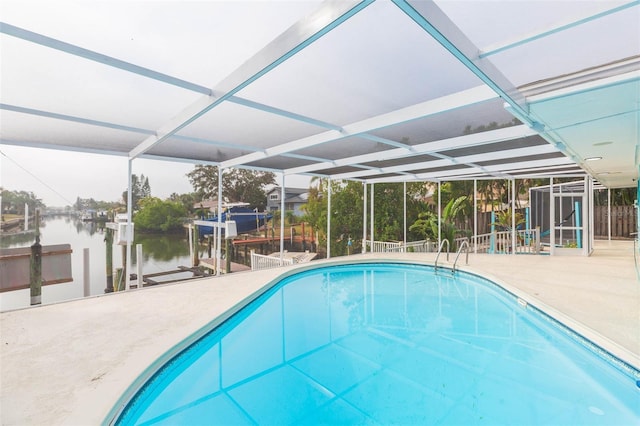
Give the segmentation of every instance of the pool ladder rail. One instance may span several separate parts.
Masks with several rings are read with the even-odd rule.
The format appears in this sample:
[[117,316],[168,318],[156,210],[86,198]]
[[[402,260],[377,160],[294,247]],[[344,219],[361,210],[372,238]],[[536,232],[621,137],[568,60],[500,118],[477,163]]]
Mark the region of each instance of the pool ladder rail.
[[441,254],[445,244],[446,244],[447,248],[446,254],[446,258],[447,262],[449,259],[449,255],[450,249],[449,240],[445,239],[441,241],[436,257],[435,261],[434,266],[435,271],[437,272],[438,265],[438,261],[440,254]]
[[[465,258],[465,264],[468,265],[469,249],[470,248],[468,240],[463,240],[458,249],[454,261],[452,269],[452,273],[455,273],[458,260],[461,253],[464,248],[466,255]],[[447,246],[446,256],[446,260],[449,261],[449,256],[450,248],[449,241],[446,239],[441,242],[438,250],[434,264],[434,269],[437,273],[438,264],[438,260],[441,253],[445,245]]]

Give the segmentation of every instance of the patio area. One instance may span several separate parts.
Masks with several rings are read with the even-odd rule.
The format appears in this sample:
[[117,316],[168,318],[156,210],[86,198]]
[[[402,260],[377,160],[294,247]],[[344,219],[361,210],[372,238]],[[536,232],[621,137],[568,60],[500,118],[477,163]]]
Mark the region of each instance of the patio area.
[[[104,420],[127,388],[157,360],[175,349],[177,344],[187,338],[221,322],[278,277],[311,267],[333,264],[384,259],[432,264],[436,253],[387,253],[350,256],[255,272],[246,272],[96,297],[0,314],[2,382],[0,392],[2,403],[2,424],[98,424]],[[492,279],[531,304],[544,309],[548,313],[633,366],[640,369],[640,288],[635,271],[632,241],[596,241],[595,253],[589,257],[554,257],[550,256],[469,254],[469,265],[460,268]]]

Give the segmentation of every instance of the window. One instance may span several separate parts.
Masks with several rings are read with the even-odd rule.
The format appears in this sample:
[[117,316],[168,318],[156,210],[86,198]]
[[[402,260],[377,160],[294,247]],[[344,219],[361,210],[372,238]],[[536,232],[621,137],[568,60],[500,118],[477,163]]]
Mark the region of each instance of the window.
[[270,200],[278,200],[279,198],[278,194],[277,193],[275,194],[270,194]]

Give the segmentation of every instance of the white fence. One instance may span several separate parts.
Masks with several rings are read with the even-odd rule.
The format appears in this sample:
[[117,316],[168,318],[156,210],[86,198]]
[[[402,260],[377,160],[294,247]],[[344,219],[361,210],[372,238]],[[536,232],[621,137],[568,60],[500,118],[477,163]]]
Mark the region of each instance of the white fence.
[[294,260],[290,258],[282,258],[278,257],[268,256],[257,254],[252,250],[251,253],[251,270],[261,270],[274,268],[282,266],[286,266],[294,264]]
[[515,246],[515,253],[539,254],[541,250],[540,237],[540,229],[534,229],[516,230],[516,241],[514,245],[512,242],[512,231],[495,231],[492,233],[478,235],[471,237],[470,243],[473,250],[478,253],[489,253],[493,254],[510,253],[514,251]]
[[364,240],[363,243],[367,245],[369,252],[379,253],[401,251],[402,243],[398,242],[376,241]]
[[[501,231],[473,236],[470,238],[458,238],[454,241],[457,248],[464,240],[468,240],[470,247],[470,251],[474,251],[478,253],[490,253],[494,254],[511,253],[515,245],[515,253],[539,254],[541,252],[540,235],[540,231],[537,227],[536,229],[516,230],[516,244],[512,244],[512,231]],[[433,252],[437,251],[437,245],[435,241],[425,240],[409,242],[405,245],[401,242],[392,242],[364,240],[363,243],[368,252],[378,253],[399,252]]]
[[[488,253],[495,254],[512,253],[514,248],[516,253],[539,254],[541,250],[539,229],[517,230],[515,244],[512,244],[512,231],[497,231],[492,233],[477,235],[470,238],[459,238],[455,240],[457,248],[466,239],[469,243],[469,249],[478,253]],[[435,241],[423,240],[404,243],[400,242],[379,241],[363,240],[363,246],[367,248],[367,252],[380,253],[403,252],[437,252],[437,245]],[[260,255],[251,250],[251,270],[263,270],[308,261],[303,259],[297,260],[290,257],[279,257]]]
[[401,242],[389,242],[364,240],[363,244],[367,249],[368,252],[378,253],[391,252],[433,252],[437,250],[437,245],[435,241],[425,240],[407,242],[406,245]]

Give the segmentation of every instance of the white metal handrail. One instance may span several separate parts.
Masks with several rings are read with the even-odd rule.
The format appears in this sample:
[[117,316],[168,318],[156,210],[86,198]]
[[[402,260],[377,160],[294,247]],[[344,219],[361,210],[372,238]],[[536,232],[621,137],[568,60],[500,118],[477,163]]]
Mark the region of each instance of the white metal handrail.
[[434,265],[434,269],[437,270],[437,267],[438,259],[440,255],[445,244],[446,242],[447,247],[446,258],[447,262],[449,259],[449,255],[450,247],[448,239],[444,239],[440,244],[436,257]]
[[453,265],[452,272],[455,273],[457,261],[463,249],[466,247],[466,255],[465,264],[468,265],[469,249],[469,241],[465,239],[461,244],[457,252]]

